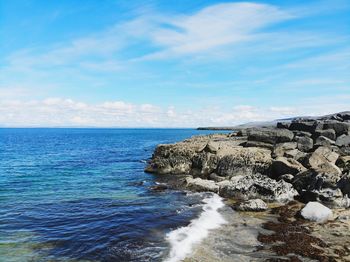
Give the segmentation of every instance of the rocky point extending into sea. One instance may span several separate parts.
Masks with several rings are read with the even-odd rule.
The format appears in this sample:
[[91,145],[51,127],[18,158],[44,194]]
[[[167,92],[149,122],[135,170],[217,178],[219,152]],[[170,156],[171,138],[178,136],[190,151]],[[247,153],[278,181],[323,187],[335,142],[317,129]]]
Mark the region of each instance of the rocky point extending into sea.
[[208,191],[213,192],[226,199],[234,209],[240,212],[259,211],[276,215],[274,220],[267,221],[262,227],[270,232],[258,235],[261,245],[258,249],[269,249],[281,257],[279,261],[304,261],[310,259],[321,261],[350,261],[349,209],[350,201],[350,111],[326,116],[311,118],[298,118],[277,122],[274,126],[239,128],[228,134],[217,134],[193,137],[178,143],[158,145],[146,168],[146,172],[172,176],[177,181],[175,186],[181,186],[194,191]]

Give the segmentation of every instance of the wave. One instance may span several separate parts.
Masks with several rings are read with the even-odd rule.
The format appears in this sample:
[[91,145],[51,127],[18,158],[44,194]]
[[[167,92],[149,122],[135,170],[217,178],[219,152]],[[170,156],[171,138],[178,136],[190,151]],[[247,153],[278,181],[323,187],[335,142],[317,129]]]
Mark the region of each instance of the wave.
[[170,243],[170,253],[168,257],[164,262],[175,262],[183,260],[186,256],[190,254],[194,245],[198,243],[205,238],[206,238],[210,230],[218,228],[223,224],[227,223],[226,222],[222,215],[217,211],[224,206],[223,199],[219,196],[215,194],[209,197],[204,199],[203,211],[198,218],[192,220],[189,226],[181,227],[168,233],[166,236],[167,241]]

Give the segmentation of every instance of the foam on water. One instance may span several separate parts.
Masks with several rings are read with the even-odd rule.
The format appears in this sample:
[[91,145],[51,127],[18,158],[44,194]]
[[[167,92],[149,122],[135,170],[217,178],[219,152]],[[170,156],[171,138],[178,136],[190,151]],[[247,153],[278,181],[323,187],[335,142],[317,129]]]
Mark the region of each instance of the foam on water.
[[214,193],[212,196],[204,199],[203,211],[198,218],[192,220],[188,226],[179,228],[168,233],[166,237],[167,240],[170,244],[170,253],[168,257],[165,261],[168,262],[175,262],[183,260],[186,256],[190,254],[194,245],[199,243],[202,240],[208,236],[210,230],[218,228],[223,224],[227,223],[226,222],[222,215],[217,211],[224,206],[223,199]]

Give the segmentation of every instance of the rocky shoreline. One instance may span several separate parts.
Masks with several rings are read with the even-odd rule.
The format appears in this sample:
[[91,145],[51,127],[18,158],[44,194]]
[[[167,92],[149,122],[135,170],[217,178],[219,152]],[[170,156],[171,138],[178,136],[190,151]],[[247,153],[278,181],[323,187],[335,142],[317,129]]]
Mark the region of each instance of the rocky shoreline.
[[[197,136],[174,144],[158,145],[145,170],[147,172],[173,176],[172,183],[177,186],[182,186],[194,191],[210,191],[218,194],[226,199],[234,199],[235,203],[234,208],[240,211],[262,211],[273,212],[269,207],[272,203],[284,203],[287,210],[294,210],[282,226],[267,226],[276,230],[274,239],[260,236],[260,241],[267,246],[271,245],[270,249],[288,258],[280,261],[300,261],[304,257],[321,261],[346,261],[341,259],[349,255],[348,243],[326,243],[323,239],[314,237],[311,228],[319,226],[310,226],[313,222],[304,231],[303,226],[296,227],[295,223],[303,223],[312,217],[299,215],[307,202],[316,202],[334,210],[333,217],[328,217],[322,224],[324,228],[331,224],[349,229],[348,221],[334,219],[336,214],[344,218],[350,204],[350,111],[316,118],[296,118],[289,121],[279,122],[274,127],[257,127],[243,128],[229,134],[218,134],[203,136]],[[300,248],[309,248],[309,252],[294,249],[289,247],[293,241],[304,241]],[[285,238],[285,245],[283,251],[271,243],[282,241],[278,238]],[[337,245],[337,251],[327,252],[323,251]],[[291,205],[290,201],[298,200],[298,205]],[[281,227],[288,229],[281,231]],[[295,206],[299,208],[295,212]]]

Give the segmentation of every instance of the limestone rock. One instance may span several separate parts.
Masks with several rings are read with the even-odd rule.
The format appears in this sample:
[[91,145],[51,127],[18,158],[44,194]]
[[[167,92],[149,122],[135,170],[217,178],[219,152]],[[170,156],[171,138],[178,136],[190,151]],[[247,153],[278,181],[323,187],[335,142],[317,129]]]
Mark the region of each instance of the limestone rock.
[[336,140],[336,134],[334,130],[332,129],[327,129],[323,130],[316,130],[315,133],[315,137],[317,137],[322,136],[327,138],[331,140]]
[[346,135],[344,134],[340,136],[339,136],[336,141],[335,144],[339,147],[346,146],[350,146],[350,135]]
[[321,146],[330,147],[335,144],[335,141],[330,139],[327,137],[323,136],[319,136],[316,140],[315,146]]
[[294,138],[297,143],[297,148],[301,151],[306,152],[310,151],[313,147],[313,142],[312,138],[306,136],[302,137],[298,136]]
[[280,201],[280,202],[292,200],[298,194],[292,185],[282,180],[278,181],[272,179],[264,175],[258,174],[249,174],[251,175],[233,177],[230,181],[225,181],[218,183],[219,187],[219,195],[226,197],[235,197],[247,200],[253,198],[258,198],[262,199],[266,201]]
[[348,134],[350,130],[350,123],[335,121],[337,120],[327,120],[329,121],[325,121],[323,130],[324,129],[331,129],[335,130],[336,135],[337,137],[344,134]]
[[264,211],[268,209],[268,207],[266,203],[263,200],[259,199],[252,199],[240,203],[236,208],[237,210],[242,211],[256,211],[254,212]]
[[267,171],[271,164],[272,160],[271,155],[271,151],[265,149],[252,147],[246,148],[237,148],[239,147],[231,149],[230,154],[221,157],[218,163],[216,173],[220,176],[233,176],[241,174],[254,173],[260,172],[263,173]]
[[273,162],[271,166],[271,175],[274,177],[278,177],[285,174],[290,174],[294,175],[307,169],[304,166],[294,159],[282,157],[277,157]]
[[248,141],[255,141],[273,144],[287,142],[293,141],[292,140],[294,136],[293,132],[287,129],[267,128],[253,128],[248,131]]
[[295,142],[288,142],[284,143],[280,143],[276,145],[275,146],[273,152],[274,155],[277,156],[284,156],[285,152],[288,151],[296,149],[297,145],[297,143]]
[[219,187],[215,182],[211,180],[207,180],[199,178],[197,178],[187,177],[186,179],[187,187],[195,191],[200,192],[204,192],[208,191],[212,192],[217,193],[219,189]]
[[301,211],[301,215],[306,219],[322,223],[328,221],[326,220],[332,219],[333,215],[333,214],[332,210],[317,202],[309,202]]

